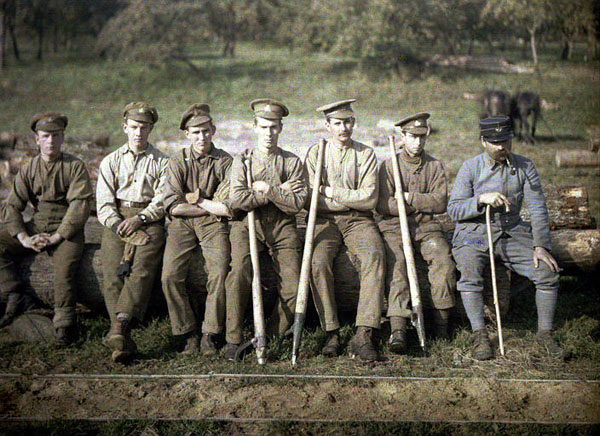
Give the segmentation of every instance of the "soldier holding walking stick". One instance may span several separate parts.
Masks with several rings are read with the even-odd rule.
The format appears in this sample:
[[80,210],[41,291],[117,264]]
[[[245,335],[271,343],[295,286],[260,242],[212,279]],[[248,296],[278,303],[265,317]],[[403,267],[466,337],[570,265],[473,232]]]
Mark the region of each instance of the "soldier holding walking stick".
[[[488,260],[488,245],[485,214],[487,204],[492,207],[490,219],[493,248],[496,257],[514,272],[528,278],[535,284],[538,319],[537,343],[553,358],[563,358],[564,354],[552,336],[553,321],[559,286],[559,267],[550,253],[551,245],[548,214],[540,180],[534,165],[530,159],[511,153],[512,127],[509,117],[492,117],[480,121],[481,142],[485,152],[464,162],[456,178],[448,205],[449,216],[456,224],[453,240],[453,255],[461,275],[457,287],[474,333],[473,357],[479,360],[492,359],[493,353],[484,323],[483,300],[483,269]],[[524,202],[531,215],[531,223],[523,221],[519,213]]]
[[[379,173],[380,192],[377,210],[383,216],[378,225],[383,236],[386,250],[387,268],[386,280],[389,288],[388,309],[391,324],[390,351],[397,353],[406,352],[406,333],[408,322],[412,315],[411,304],[411,294],[409,290],[408,261],[405,257],[399,219],[399,204],[394,194],[399,189],[403,191],[410,238],[429,266],[430,298],[433,306],[434,332],[438,338],[447,338],[449,311],[454,305],[454,293],[456,285],[455,266],[450,253],[450,249],[440,225],[433,215],[445,212],[447,201],[447,184],[443,164],[424,151],[425,145],[430,130],[427,121],[431,114],[425,113],[417,113],[394,124],[399,127],[403,145],[392,158],[397,159],[402,186],[397,186],[393,174],[393,162],[390,158],[381,165]],[[412,301],[413,311],[416,304]]]

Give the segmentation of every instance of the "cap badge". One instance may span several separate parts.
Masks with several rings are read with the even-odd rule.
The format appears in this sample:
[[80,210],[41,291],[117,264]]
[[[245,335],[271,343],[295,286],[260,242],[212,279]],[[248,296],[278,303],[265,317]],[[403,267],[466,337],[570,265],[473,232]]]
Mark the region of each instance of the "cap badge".
[[499,126],[495,128],[495,131],[498,133],[502,132],[502,128]]
[[424,123],[420,120],[416,120],[415,122],[415,126],[422,126],[423,124]]

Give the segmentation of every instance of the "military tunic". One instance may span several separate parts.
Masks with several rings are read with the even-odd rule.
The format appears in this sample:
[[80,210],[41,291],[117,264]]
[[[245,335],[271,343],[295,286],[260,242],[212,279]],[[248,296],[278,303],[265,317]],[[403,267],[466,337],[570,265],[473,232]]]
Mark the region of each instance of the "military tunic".
[[[163,197],[168,159],[166,155],[149,144],[145,151],[136,154],[125,144],[105,157],[100,164],[97,186],[97,210],[99,222],[105,226],[101,247],[104,282],[104,299],[113,325],[118,313],[126,313],[140,320],[143,319],[156,275],[160,264],[165,239]],[[136,247],[130,275],[123,280],[116,275],[121,262],[126,243],[111,229],[121,221],[134,216],[142,212],[149,220],[140,228],[150,235],[150,241],[145,245]]]
[[[505,195],[510,202],[510,210],[506,213],[504,207],[492,209],[491,219],[492,237],[496,256],[511,270],[530,279],[539,291],[557,292],[559,284],[559,275],[551,270],[545,262],[540,262],[538,269],[533,266],[533,249],[537,246],[551,250],[551,244],[548,215],[540,180],[534,165],[530,159],[516,154],[511,155],[512,169],[505,162],[499,163],[490,158],[487,153],[483,153],[464,162],[456,178],[448,205],[448,214],[456,224],[453,239],[453,255],[461,275],[457,287],[459,291],[481,292],[483,288],[483,267],[489,261],[485,214],[486,206],[477,204],[478,197],[483,193],[499,192]],[[531,223],[522,220],[520,213],[523,202],[528,209],[531,217]]]
[[228,201],[229,191],[229,176],[232,160],[231,155],[213,146],[210,152],[200,155],[190,147],[179,151],[174,158],[170,160],[167,174],[164,204],[165,212],[173,219],[169,225],[163,264],[162,281],[163,291],[167,301],[173,334],[178,335],[190,333],[196,330],[196,319],[187,293],[185,284],[190,262],[194,250],[200,243],[208,277],[204,320],[202,326],[202,333],[218,334],[223,331],[225,320],[225,280],[229,269],[230,255],[230,247],[228,226],[226,220],[211,214],[195,217],[173,217],[170,212],[178,205],[186,203],[185,194],[199,191],[201,198],[224,202]]
[[[83,251],[84,237],[83,228],[90,212],[90,203],[93,195],[88,172],[83,162],[70,154],[62,153],[59,159],[47,163],[39,154],[20,169],[14,180],[4,211],[4,222],[0,231],[0,292],[17,292],[21,285],[16,273],[14,259],[21,256],[35,254],[34,250],[24,248],[15,236],[25,231],[28,235],[58,232],[65,240],[45,250],[53,258],[54,274],[55,327],[68,327],[74,322],[76,298],[75,276]],[[35,209],[32,222],[24,223],[22,213],[29,201]]]
[[[373,150],[360,142],[352,141],[348,147],[339,147],[331,143],[327,144],[324,159],[321,184],[333,188],[333,199],[320,195],[318,201],[318,214],[315,227],[314,249],[311,266],[311,284],[314,300],[322,327],[327,331],[339,329],[332,264],[343,243],[360,260],[360,293],[357,311],[356,326],[379,328],[383,301],[385,270],[385,256],[383,242],[379,231],[373,219],[372,212],[377,203],[378,193],[377,160]],[[305,165],[308,171],[309,182],[312,186],[316,164],[318,146],[313,146],[307,153]]]
[[[445,212],[447,200],[447,186],[444,168],[441,162],[424,152],[421,156],[411,157],[402,149],[397,155],[402,184],[408,195],[406,202],[407,218],[414,250],[419,251],[429,268],[430,295],[424,296],[423,301],[430,300],[435,309],[448,309],[454,306],[454,293],[456,288],[455,265],[441,227],[433,215]],[[387,263],[386,286],[389,290],[388,305],[388,316],[401,316],[407,318],[411,316],[409,287],[396,199],[394,195],[396,190],[391,162],[388,158],[381,166],[379,174],[380,190],[377,210],[382,216],[379,226],[384,239]]]
[[[256,192],[249,188],[243,156],[236,156],[232,166],[229,204],[231,208],[246,212],[254,210],[257,237],[259,250],[269,248],[280,283],[279,298],[267,325],[267,333],[282,335],[293,322],[301,259],[301,247],[296,228],[295,216],[304,206],[308,193],[305,183],[305,172],[301,160],[294,154],[278,147],[274,153],[268,154],[258,149],[254,149],[251,154],[251,167],[253,182],[264,181],[270,184],[270,190],[265,194]],[[251,293],[252,269],[250,255],[247,214],[243,214],[242,218],[232,221],[230,236],[232,252],[231,269],[226,281],[226,341],[237,345],[242,339],[243,316]],[[281,184],[294,180],[303,182],[304,188],[297,193],[281,188]]]

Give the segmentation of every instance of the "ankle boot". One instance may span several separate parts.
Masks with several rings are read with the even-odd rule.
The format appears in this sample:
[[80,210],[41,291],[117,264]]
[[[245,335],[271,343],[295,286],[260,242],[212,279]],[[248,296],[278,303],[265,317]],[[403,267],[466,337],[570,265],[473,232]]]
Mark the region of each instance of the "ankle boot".
[[353,357],[358,356],[365,361],[374,361],[379,360],[379,356],[374,346],[372,338],[373,329],[368,327],[360,326],[357,329],[356,333],[350,342],[350,353]]

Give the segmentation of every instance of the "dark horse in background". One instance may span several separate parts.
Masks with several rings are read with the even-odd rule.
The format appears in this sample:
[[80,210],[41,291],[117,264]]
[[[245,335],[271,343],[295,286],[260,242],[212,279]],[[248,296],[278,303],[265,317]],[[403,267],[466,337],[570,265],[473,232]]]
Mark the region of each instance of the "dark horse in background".
[[[541,114],[540,97],[535,93],[528,91],[518,92],[512,96],[506,91],[500,90],[489,90],[484,92],[482,100],[482,107],[481,118],[504,115],[510,117],[516,134],[519,139],[523,139],[532,146],[535,142],[535,133],[537,121]],[[531,128],[530,125],[529,118],[531,118]]]

